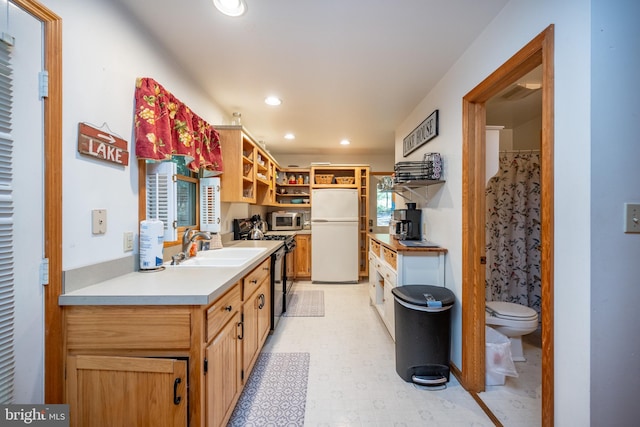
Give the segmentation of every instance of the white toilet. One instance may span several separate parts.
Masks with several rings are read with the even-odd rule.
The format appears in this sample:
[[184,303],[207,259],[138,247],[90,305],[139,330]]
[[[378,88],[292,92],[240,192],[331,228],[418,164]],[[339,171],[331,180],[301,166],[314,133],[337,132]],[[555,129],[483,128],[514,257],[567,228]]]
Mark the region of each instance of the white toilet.
[[513,361],[526,361],[523,354],[522,343],[522,336],[534,332],[538,327],[538,315],[536,311],[529,307],[514,303],[498,301],[486,301],[485,308],[486,315],[485,324],[491,327],[510,338],[511,344],[511,350]]

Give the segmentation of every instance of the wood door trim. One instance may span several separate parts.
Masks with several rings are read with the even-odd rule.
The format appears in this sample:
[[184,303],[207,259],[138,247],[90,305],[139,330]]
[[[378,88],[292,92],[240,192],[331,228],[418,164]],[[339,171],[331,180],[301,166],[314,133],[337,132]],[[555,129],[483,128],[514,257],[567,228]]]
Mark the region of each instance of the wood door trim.
[[62,318],[62,310],[58,303],[58,298],[62,291],[62,155],[62,21],[60,17],[34,0],[10,0],[16,5],[43,23],[45,67],[49,74],[48,96],[44,98],[44,154],[45,158],[44,171],[44,208],[45,212],[44,225],[45,242],[44,255],[49,261],[49,283],[44,288],[45,341],[44,346],[45,353],[44,392],[45,401],[52,404],[63,403],[64,360]]
[[485,172],[485,142],[486,101],[536,67],[542,65],[543,82],[542,95],[541,194],[541,260],[542,276],[541,281],[542,303],[542,426],[553,426],[554,401],[553,318],[554,303],[553,298],[553,203],[554,91],[554,26],[550,25],[541,33],[476,87],[463,97],[463,161],[462,218],[463,296],[464,308],[462,314],[462,381],[465,388],[473,392],[485,391],[485,339],[484,335],[485,267],[479,260],[485,255],[485,196],[484,192]]

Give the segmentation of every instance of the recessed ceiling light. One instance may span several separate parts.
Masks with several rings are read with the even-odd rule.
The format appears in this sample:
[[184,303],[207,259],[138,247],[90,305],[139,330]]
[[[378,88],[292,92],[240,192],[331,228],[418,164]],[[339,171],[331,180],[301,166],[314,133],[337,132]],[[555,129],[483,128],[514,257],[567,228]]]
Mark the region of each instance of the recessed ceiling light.
[[281,105],[282,102],[281,99],[275,96],[270,96],[266,98],[265,99],[265,103],[272,106],[276,106]]
[[347,139],[343,139],[340,143],[342,145],[349,145],[350,143],[351,142]]
[[288,133],[284,135],[284,138],[288,140],[292,140],[295,139],[295,135],[291,133]]
[[213,0],[215,7],[221,12],[226,15],[233,17],[237,17],[243,15],[247,9],[246,4],[244,0]]

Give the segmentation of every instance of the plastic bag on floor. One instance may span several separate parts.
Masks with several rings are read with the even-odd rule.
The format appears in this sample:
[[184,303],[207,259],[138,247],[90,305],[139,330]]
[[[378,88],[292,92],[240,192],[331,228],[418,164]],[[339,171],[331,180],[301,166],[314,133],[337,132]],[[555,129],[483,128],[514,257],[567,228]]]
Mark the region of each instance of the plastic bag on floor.
[[485,328],[486,356],[486,372],[492,374],[506,376],[519,377],[512,358],[510,342],[509,338],[494,329],[487,326]]

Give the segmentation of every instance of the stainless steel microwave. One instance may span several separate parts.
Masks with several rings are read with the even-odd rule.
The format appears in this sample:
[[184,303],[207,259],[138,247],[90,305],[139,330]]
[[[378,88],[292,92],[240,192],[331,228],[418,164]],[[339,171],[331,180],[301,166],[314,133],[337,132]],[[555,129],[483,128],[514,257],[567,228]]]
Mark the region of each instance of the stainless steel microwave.
[[290,212],[271,212],[271,230],[276,231],[299,230],[303,228],[303,217],[302,213]]

